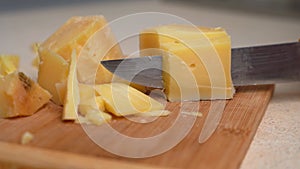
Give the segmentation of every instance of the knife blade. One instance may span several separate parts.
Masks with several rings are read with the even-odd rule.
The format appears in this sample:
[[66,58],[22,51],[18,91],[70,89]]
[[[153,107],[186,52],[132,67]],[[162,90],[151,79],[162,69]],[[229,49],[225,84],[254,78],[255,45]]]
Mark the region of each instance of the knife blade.
[[[231,50],[231,74],[234,86],[256,85],[263,84],[273,84],[300,81],[300,42],[292,42],[286,43],[249,47],[235,48]],[[149,87],[158,88],[163,88],[162,73],[162,56],[149,56],[147,57],[128,58],[115,60],[107,60],[101,61],[102,65],[111,72],[126,80]]]

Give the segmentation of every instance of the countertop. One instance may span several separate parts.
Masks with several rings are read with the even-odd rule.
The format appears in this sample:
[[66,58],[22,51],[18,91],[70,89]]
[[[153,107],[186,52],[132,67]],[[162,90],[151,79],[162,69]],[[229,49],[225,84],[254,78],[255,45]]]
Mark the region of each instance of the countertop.
[[[295,41],[300,38],[300,20],[296,18],[292,18],[286,17],[232,10],[192,4],[174,3],[170,1],[145,1],[130,0],[126,1],[113,1],[109,2],[103,1],[98,2],[90,1],[85,3],[65,4],[60,6],[50,5],[32,8],[25,8],[4,10],[0,11],[0,54],[17,54],[21,56],[21,70],[31,75],[31,77],[36,78],[36,71],[30,66],[34,56],[30,46],[34,42],[40,42],[44,40],[70,17],[77,15],[88,15],[103,14],[110,21],[126,15],[141,12],[161,12],[173,14],[186,19],[196,25],[209,26],[222,26],[231,34],[233,48],[234,47]],[[292,168],[290,169],[300,168],[300,83],[276,85],[275,92],[248,152],[241,166],[241,169],[253,169],[258,168],[271,169]]]

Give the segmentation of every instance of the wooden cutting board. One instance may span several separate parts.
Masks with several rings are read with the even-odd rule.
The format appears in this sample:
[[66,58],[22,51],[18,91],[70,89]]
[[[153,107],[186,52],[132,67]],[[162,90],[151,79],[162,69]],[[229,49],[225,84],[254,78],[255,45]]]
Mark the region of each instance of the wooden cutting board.
[[[239,167],[248,149],[266,109],[272,95],[274,89],[274,85],[266,85],[262,86],[254,86],[238,87],[237,92],[232,100],[226,101],[226,105],[222,119],[216,131],[208,141],[203,144],[198,143],[199,135],[211,103],[210,101],[201,101],[199,110],[204,116],[198,117],[191,131],[179,144],[167,152],[157,156],[141,159],[135,159],[120,157],[110,153],[101,148],[90,139],[79,124],[75,124],[71,122],[61,122],[61,115],[62,108],[51,103],[47,105],[41,110],[32,116],[28,117],[9,119],[0,119],[0,160],[3,168],[22,166],[19,168],[194,168],[218,168],[235,169]],[[180,103],[167,103],[167,109],[174,112],[167,117],[160,117],[151,123],[143,124],[134,123],[122,118],[115,119],[110,124],[113,128],[126,135],[134,137],[147,137],[157,135],[171,126],[178,115]],[[34,134],[34,140],[26,145],[20,145],[21,135],[28,130]],[[190,105],[197,104],[200,102],[195,102]]]

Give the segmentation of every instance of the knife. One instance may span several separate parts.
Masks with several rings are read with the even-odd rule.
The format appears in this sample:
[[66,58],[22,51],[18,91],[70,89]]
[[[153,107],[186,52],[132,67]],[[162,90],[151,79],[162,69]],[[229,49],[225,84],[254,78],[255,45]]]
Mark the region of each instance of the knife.
[[[265,84],[271,84],[291,82],[300,81],[300,42],[289,42],[291,43],[286,43],[267,45],[250,47],[234,48],[231,52],[231,74],[234,86],[256,85]],[[163,88],[162,73],[162,56],[150,56],[148,57],[143,57],[101,61],[101,64],[111,72],[131,82],[154,88]],[[213,133],[217,127],[221,119],[223,111],[212,111],[207,117],[199,137],[199,142],[202,143],[206,141]],[[218,110],[218,104],[215,104]]]

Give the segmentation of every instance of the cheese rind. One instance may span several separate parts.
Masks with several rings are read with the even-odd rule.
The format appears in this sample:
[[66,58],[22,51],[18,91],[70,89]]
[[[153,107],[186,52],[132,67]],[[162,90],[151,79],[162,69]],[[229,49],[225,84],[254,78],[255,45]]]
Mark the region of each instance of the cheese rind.
[[146,30],[140,33],[140,47],[142,55],[163,55],[163,74],[165,90],[168,100],[173,101],[192,100],[229,99],[233,97],[234,91],[231,78],[231,48],[229,35],[221,28],[210,28],[196,27],[184,25],[165,25],[149,29]]
[[44,89],[25,75],[26,74],[14,72],[4,77],[0,78],[0,116],[8,118],[8,117],[27,116],[34,114],[39,109],[44,105],[50,101],[51,95],[48,91]]

